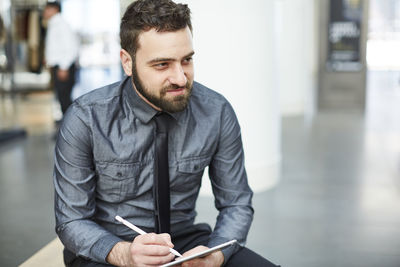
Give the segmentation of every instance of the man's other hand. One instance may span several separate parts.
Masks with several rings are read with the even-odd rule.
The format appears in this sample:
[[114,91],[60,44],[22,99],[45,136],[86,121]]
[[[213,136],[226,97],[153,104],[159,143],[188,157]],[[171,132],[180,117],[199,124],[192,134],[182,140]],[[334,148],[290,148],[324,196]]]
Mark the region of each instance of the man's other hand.
[[67,81],[69,76],[69,74],[68,70],[58,69],[57,72],[57,78],[61,81]]
[[[222,251],[218,250],[204,257],[197,258],[184,262],[179,266],[183,267],[218,267],[222,265],[224,261],[224,257]],[[181,256],[185,257],[189,256],[191,255],[208,249],[208,247],[202,246],[198,246],[186,252]]]
[[173,247],[173,245],[169,234],[160,234],[148,233],[150,234],[140,235],[135,238],[132,243],[126,242],[119,242],[114,246],[107,257],[107,262],[116,266],[127,266],[131,267],[138,266],[158,266],[172,261],[175,256],[168,249]]

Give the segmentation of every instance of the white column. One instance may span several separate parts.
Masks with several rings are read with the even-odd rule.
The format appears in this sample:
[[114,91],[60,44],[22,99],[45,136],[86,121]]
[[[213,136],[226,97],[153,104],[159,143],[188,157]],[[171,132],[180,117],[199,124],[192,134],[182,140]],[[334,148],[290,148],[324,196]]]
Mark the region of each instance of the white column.
[[[275,79],[277,75],[274,37],[274,1],[256,0],[245,1],[241,0],[186,0],[181,2],[189,4],[192,12],[192,20],[194,32],[194,46],[196,54],[194,58],[195,66],[195,80],[223,94],[234,107],[241,126],[245,153],[246,165],[250,185],[255,192],[266,190],[274,186],[279,179],[281,157],[280,148],[280,130],[279,97]],[[203,186],[202,193],[210,193],[208,178],[203,180]]]
[[278,70],[279,88],[281,104],[281,111],[283,116],[302,115],[313,115],[315,108],[315,98],[317,75],[317,48],[316,43],[315,4],[315,0],[275,0],[275,14],[280,30],[277,36],[278,48],[277,53],[279,60],[277,66]]

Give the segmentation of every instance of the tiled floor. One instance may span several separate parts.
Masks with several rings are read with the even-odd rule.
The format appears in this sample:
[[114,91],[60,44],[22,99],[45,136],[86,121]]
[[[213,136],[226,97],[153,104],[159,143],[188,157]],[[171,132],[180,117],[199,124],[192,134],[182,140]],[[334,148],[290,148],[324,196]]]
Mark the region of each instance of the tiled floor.
[[[256,194],[254,198],[255,218],[248,239],[248,246],[272,261],[283,266],[310,267],[330,266],[400,267],[400,124],[400,74],[396,72],[372,72],[369,76],[368,110],[366,114],[337,112],[317,114],[311,122],[301,117],[284,118],[282,124],[282,178],[278,186],[269,191]],[[14,108],[21,114],[21,119],[12,119],[24,125],[28,123],[29,137],[23,140],[18,140],[0,147],[0,266],[16,266],[55,237],[52,202],[53,194],[51,177],[53,141],[51,124],[41,125],[43,118],[24,120],[25,116],[30,116],[34,113],[24,109],[33,104],[32,110],[38,111],[51,95],[33,96],[16,100]],[[201,196],[197,208],[199,213],[198,220],[214,224],[216,211],[210,212],[214,200]],[[2,101],[0,107],[1,126],[7,123],[7,115]],[[48,114],[44,107],[43,114]],[[43,126],[43,131],[37,130]]]

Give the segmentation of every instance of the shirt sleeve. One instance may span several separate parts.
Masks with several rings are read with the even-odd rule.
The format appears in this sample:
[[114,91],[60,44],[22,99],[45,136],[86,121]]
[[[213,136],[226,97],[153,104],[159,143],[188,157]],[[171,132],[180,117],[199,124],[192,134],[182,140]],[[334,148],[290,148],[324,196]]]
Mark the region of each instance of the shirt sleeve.
[[63,56],[60,57],[59,68],[64,70],[68,70],[71,65],[76,61],[78,52],[78,39],[75,33],[68,25],[62,25],[63,30],[63,34],[60,36],[61,40],[58,40],[60,47],[61,45],[60,52]]
[[66,248],[77,255],[85,257],[97,262],[106,263],[106,258],[109,252],[115,244],[122,240],[100,226],[93,219],[96,209],[95,195],[96,189],[96,176],[93,164],[91,133],[88,123],[84,118],[89,117],[75,102],[63,118],[63,122],[60,128],[55,149],[55,164],[53,178],[55,190],[55,205],[56,231],[60,239]]
[[252,199],[253,193],[248,184],[244,163],[244,155],[241,137],[240,127],[235,114],[228,102],[221,113],[221,128],[218,147],[209,167],[209,174],[215,199],[215,203],[216,207],[219,211],[215,228],[210,238],[209,247],[215,246],[233,239],[237,240],[239,245],[231,246],[222,250],[225,258],[224,265],[232,254],[239,250],[241,246],[245,245],[247,236],[253,217]]

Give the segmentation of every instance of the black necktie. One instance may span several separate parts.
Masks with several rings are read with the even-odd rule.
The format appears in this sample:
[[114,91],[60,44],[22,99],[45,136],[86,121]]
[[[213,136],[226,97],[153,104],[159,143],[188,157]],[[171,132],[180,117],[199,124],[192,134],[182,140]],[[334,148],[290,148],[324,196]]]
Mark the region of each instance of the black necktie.
[[168,154],[168,115],[165,113],[159,113],[154,117],[157,126],[156,135],[156,169],[154,183],[155,209],[155,229],[157,233],[170,233],[170,200],[169,177]]

